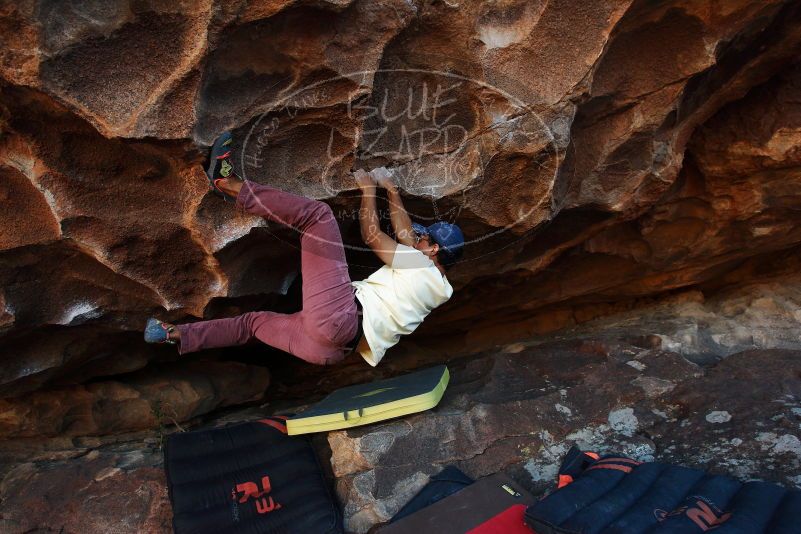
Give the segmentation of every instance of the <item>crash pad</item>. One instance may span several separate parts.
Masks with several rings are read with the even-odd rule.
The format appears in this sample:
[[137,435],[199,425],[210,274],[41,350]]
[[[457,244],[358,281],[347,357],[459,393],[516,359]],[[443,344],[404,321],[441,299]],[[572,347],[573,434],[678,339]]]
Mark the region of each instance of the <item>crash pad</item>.
[[302,412],[286,419],[288,435],[293,435],[342,429],[368,424],[427,410],[436,406],[442,397],[449,381],[449,373],[445,364],[386,379],[347,387],[337,390]]
[[432,476],[426,485],[390,519],[390,523],[397,521],[460,491],[474,482],[474,480],[466,475],[454,466],[447,466],[437,474]]
[[523,514],[527,506],[535,503],[535,498],[506,475],[499,473],[481,479],[453,494],[421,510],[385,526],[379,530],[379,534],[420,534],[424,533],[451,534],[463,534],[467,532],[474,532],[484,534],[509,534],[531,532],[523,521]]
[[327,484],[313,448],[307,438],[287,436],[283,417],[269,417],[258,421],[235,424],[222,428],[171,434],[168,438],[164,453],[169,495],[173,510],[173,530],[178,534],[223,534],[227,533],[248,534],[299,534],[318,533],[333,534],[342,532],[341,514]]
[[725,475],[709,473],[699,469],[658,462],[640,462],[624,456],[612,455],[602,456],[573,447],[567,454],[560,469],[558,489],[526,510],[525,521],[537,534],[593,534],[606,532],[684,534],[712,531],[719,534],[801,534],[798,512],[801,508],[801,491],[784,488],[775,484],[759,481],[742,482]]

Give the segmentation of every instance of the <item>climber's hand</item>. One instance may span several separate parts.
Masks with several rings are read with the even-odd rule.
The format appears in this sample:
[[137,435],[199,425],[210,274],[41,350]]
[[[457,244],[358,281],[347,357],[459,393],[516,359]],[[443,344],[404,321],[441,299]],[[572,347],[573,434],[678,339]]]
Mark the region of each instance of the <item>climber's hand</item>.
[[392,172],[384,167],[380,167],[370,171],[370,174],[377,185],[391,192],[396,190],[397,187],[392,177]]
[[367,172],[361,169],[357,169],[359,170],[354,171],[353,175],[359,188],[360,188],[362,192],[374,192],[376,187],[375,182],[372,176]]

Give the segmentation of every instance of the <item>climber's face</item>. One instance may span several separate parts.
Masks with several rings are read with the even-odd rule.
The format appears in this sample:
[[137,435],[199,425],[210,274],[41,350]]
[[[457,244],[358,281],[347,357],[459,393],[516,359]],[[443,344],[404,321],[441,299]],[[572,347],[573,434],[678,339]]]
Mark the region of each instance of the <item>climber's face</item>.
[[415,241],[414,248],[422,252],[427,256],[431,257],[436,255],[439,250],[439,245],[431,240],[430,236],[426,234],[422,234],[415,232]]

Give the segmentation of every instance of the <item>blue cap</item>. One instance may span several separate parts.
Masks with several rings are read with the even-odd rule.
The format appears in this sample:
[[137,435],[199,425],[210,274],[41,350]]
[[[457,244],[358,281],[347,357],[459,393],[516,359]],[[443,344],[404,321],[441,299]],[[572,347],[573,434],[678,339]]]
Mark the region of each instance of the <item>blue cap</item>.
[[445,265],[449,265],[454,263],[461,257],[464,246],[464,237],[462,231],[457,225],[442,221],[439,221],[427,227],[417,223],[412,223],[413,230],[419,234],[428,235],[432,240],[439,245],[442,256],[441,257]]

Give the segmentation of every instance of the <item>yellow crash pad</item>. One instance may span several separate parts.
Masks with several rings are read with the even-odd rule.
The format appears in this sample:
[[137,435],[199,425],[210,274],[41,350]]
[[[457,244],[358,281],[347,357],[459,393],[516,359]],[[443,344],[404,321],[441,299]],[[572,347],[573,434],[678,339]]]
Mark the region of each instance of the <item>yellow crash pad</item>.
[[449,372],[445,364],[391,378],[343,388],[332,393],[300,414],[287,419],[286,423],[288,434],[293,435],[342,429],[368,424],[427,410],[436,406],[442,397],[449,381]]

